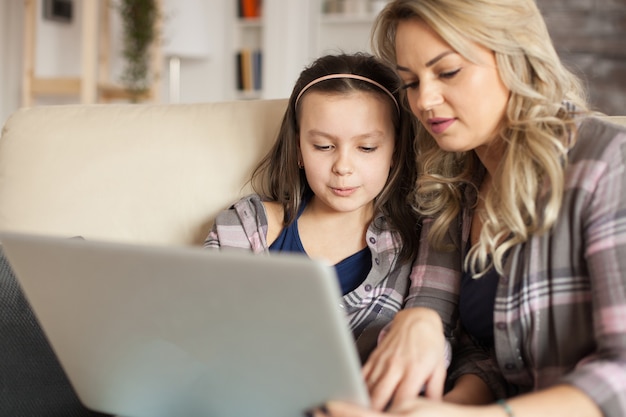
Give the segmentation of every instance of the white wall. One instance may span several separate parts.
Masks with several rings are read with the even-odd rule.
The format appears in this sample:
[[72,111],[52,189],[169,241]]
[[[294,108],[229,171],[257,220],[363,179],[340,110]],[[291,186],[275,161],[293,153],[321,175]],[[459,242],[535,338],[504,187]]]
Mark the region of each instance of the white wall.
[[[359,18],[354,21],[343,20],[326,22],[321,20],[320,15],[322,0],[264,0],[264,14],[262,28],[264,59],[263,98],[288,97],[293,85],[301,70],[320,54],[329,52],[369,50],[369,30],[372,20]],[[180,101],[184,103],[230,100],[238,98],[234,80],[234,52],[240,47],[241,29],[236,23],[235,12],[235,0],[197,0],[207,2],[209,6],[204,17],[210,36],[210,56],[206,59],[181,59]],[[81,22],[82,0],[74,0],[74,20],[69,24],[44,20],[41,11],[37,13],[37,27],[36,76],[78,76],[80,72]],[[22,48],[24,5],[22,0],[0,0],[0,123],[4,124],[7,117],[21,105]],[[123,61],[120,55],[121,33],[120,23],[116,13],[112,13],[112,44],[110,76],[111,80],[118,79],[123,67]],[[169,102],[168,66],[165,58],[161,70],[161,102]],[[36,104],[61,104],[78,102],[78,98],[46,97],[37,99]],[[39,6],[42,0],[36,0]],[[163,0],[177,2],[181,0]]]
[[0,122],[3,125],[8,115],[14,111],[19,106],[21,90],[21,75],[22,27],[23,6],[21,1],[0,1]]
[[[180,102],[218,101],[227,97],[228,87],[223,81],[225,69],[221,58],[225,55],[223,38],[226,32],[226,8],[231,0],[208,0],[211,4],[210,11],[205,20],[211,37],[211,55],[205,60],[181,60]],[[70,24],[44,20],[40,11],[37,15],[37,44],[35,73],[39,76],[65,76],[69,77],[78,76],[80,72],[80,51],[81,41],[80,30],[81,0],[74,1],[74,19]],[[0,0],[0,123],[3,125],[9,115],[21,106],[22,43],[24,16],[24,6],[21,0]],[[119,19],[112,12],[112,61],[110,75],[112,81],[118,79],[123,67],[123,61],[119,54],[121,40]],[[36,104],[61,104],[78,102],[78,98],[46,97],[37,99]],[[162,102],[168,102],[168,65],[164,58],[162,70]]]

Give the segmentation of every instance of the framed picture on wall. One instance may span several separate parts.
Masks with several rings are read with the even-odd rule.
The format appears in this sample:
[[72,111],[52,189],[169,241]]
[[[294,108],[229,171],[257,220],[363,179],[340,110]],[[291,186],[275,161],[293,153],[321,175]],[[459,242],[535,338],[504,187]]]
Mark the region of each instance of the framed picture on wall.
[[72,21],[73,11],[73,0],[43,0],[43,18],[47,20],[51,20],[60,22],[65,23],[69,23]]

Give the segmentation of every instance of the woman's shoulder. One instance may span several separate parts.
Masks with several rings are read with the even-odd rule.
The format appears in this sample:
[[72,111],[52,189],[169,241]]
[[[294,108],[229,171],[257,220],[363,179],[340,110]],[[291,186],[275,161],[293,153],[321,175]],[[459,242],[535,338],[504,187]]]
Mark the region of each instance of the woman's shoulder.
[[613,117],[600,114],[590,114],[580,119],[578,123],[579,130],[586,128],[590,128],[599,129],[607,133],[612,136],[614,135],[626,133],[626,117]]
[[586,159],[602,159],[606,156],[608,151],[614,152],[614,146],[620,147],[626,144],[626,126],[614,122],[608,118],[597,116],[586,116],[577,123],[577,137],[575,143],[570,152],[570,158],[576,159],[579,157]]

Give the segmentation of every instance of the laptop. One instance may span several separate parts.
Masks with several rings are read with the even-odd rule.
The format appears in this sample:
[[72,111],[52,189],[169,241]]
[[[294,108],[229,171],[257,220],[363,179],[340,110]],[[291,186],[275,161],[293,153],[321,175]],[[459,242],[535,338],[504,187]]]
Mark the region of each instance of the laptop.
[[17,233],[0,233],[0,240],[26,297],[79,398],[90,409],[125,417],[297,417],[331,399],[350,401],[366,406],[369,402],[357,352],[343,312],[339,306],[340,292],[334,268],[297,254],[255,255],[241,251],[210,251],[197,247],[148,246]]

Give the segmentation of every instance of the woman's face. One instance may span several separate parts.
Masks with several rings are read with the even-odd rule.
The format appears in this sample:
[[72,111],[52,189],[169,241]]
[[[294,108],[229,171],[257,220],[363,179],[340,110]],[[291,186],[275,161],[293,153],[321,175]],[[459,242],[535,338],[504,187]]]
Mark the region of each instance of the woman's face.
[[479,45],[475,45],[475,55],[479,60],[478,64],[471,62],[458,53],[426,24],[420,18],[401,21],[398,26],[395,43],[398,72],[403,81],[412,112],[433,136],[441,149],[452,152],[478,150],[487,145],[494,139],[499,125],[504,116],[510,92],[500,78],[493,52]]

